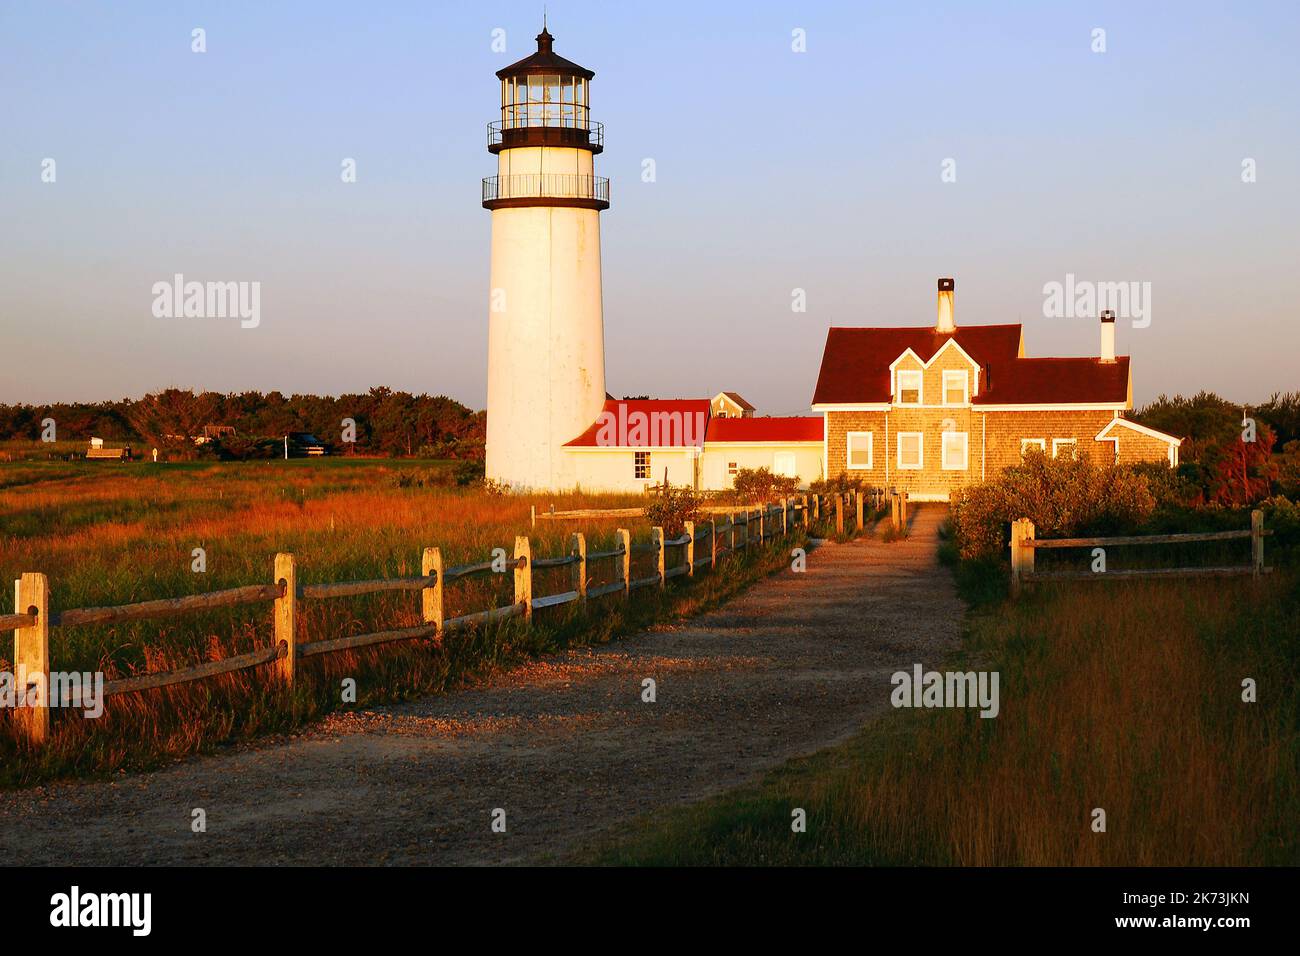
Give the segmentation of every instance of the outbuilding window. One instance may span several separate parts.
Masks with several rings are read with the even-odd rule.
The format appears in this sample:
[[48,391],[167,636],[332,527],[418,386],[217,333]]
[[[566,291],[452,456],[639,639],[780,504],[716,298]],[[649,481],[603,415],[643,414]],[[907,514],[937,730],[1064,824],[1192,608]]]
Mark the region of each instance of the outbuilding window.
[[651,474],[650,451],[638,451],[634,453],[634,475],[635,479],[649,479]]

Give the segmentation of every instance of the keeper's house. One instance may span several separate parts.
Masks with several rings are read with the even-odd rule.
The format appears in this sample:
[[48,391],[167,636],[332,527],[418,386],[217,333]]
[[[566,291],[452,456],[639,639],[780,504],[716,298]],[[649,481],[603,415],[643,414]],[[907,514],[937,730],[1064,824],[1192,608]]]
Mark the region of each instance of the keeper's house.
[[1035,450],[1053,456],[1083,456],[1098,464],[1160,461],[1176,466],[1180,439],[1126,420],[1122,414],[1133,407],[1129,356],[1116,356],[1114,312],[1101,313],[1101,348],[1098,357],[1026,358],[1020,324],[957,328],[954,321],[952,278],[938,280],[938,321],[933,328],[830,328],[827,338],[812,409],[824,415],[824,473],[831,478],[846,472],[877,485],[905,490],[916,500],[947,500],[953,490],[985,480]]

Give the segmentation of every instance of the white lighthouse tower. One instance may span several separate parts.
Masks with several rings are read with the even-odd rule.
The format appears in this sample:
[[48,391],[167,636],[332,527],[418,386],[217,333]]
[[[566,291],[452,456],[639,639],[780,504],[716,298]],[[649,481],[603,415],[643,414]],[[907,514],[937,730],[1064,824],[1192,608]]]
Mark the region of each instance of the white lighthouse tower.
[[594,156],[603,150],[603,127],[589,119],[590,83],[594,73],[553,53],[553,38],[544,27],[535,53],[497,72],[501,95],[500,119],[489,124],[488,149],[498,157],[498,174],[483,180],[483,206],[492,212],[486,477],[517,488],[564,489],[576,485],[576,471],[563,445],[587,429],[599,416],[605,399],[605,380],[599,212],[609,206],[608,180],[594,175]]

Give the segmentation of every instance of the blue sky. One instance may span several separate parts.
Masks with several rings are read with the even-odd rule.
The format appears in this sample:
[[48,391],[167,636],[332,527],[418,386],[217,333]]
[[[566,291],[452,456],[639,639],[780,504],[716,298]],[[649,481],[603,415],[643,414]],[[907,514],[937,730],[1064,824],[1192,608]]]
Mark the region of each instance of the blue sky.
[[[602,214],[607,378],[612,393],[675,397],[738,390],[766,413],[806,412],[828,325],[931,325],[936,276],[955,276],[957,324],[1023,321],[1029,355],[1094,354],[1099,334],[1092,319],[1045,319],[1042,285],[1065,278],[1152,283],[1151,326],[1119,325],[1119,351],[1134,355],[1135,399],[1208,388],[1246,402],[1300,386],[1298,293],[1300,6],[1292,3],[873,3],[601,4],[551,1],[548,19],[558,52],[594,70],[592,116],[607,125],[597,172],[612,179],[612,209]],[[495,172],[483,131],[498,104],[494,71],[534,50],[541,3],[0,2],[0,402],[132,397],[166,385],[334,393],[378,385],[448,394],[478,408],[484,404],[490,214],[479,207],[480,178]],[[189,279],[261,281],[262,325],[242,330],[237,320],[154,318],[150,286],[180,271]],[[357,160],[358,182],[340,182],[343,158]],[[206,29],[207,53],[190,52],[193,28]],[[1242,159],[1256,160],[1257,182],[1241,182]],[[791,312],[792,289],[806,290],[807,312]],[[791,52],[793,29],[806,30],[807,53]],[[1106,53],[1091,52],[1093,28],[1106,30]],[[43,159],[56,160],[57,182],[41,182]],[[655,159],[657,181],[641,182],[642,159]],[[491,51],[493,29],[506,30],[507,52]],[[956,160],[957,182],[941,182],[941,163]]]

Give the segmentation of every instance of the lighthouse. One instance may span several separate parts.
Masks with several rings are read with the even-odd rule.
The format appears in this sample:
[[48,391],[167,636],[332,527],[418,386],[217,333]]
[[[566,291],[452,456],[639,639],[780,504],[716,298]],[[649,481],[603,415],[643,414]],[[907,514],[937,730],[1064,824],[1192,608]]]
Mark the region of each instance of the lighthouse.
[[595,73],[554,53],[553,38],[544,26],[533,54],[497,72],[500,83],[500,117],[488,125],[488,151],[497,157],[497,174],[483,179],[482,206],[491,211],[486,476],[516,489],[567,489],[579,483],[572,456],[563,446],[588,428],[603,410],[605,385],[600,233],[599,213],[609,206],[609,180],[595,175],[595,156],[603,150],[603,126],[590,120],[590,83]]

